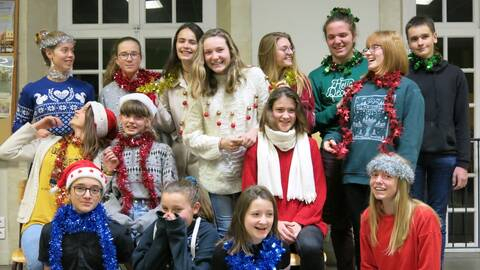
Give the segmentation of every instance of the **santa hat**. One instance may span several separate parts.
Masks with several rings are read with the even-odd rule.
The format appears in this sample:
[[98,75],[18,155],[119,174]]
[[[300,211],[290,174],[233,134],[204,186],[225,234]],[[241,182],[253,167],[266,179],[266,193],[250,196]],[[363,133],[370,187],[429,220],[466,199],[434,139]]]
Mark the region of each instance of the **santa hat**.
[[158,111],[157,107],[153,102],[147,95],[140,93],[131,93],[121,97],[119,103],[119,108],[121,108],[123,104],[127,101],[131,100],[135,100],[140,102],[145,105],[148,109],[152,117],[154,117]]
[[109,138],[114,138],[116,134],[116,126],[117,128],[116,118],[115,114],[110,110],[104,107],[100,102],[91,101],[86,104],[89,104],[93,112],[94,117],[94,121],[96,128],[96,133],[98,137],[102,138],[106,136]]
[[367,164],[367,172],[370,177],[374,172],[381,172],[386,173],[391,176],[396,177],[400,180],[404,180],[410,184],[414,183],[415,174],[408,161],[397,154],[379,154]]
[[59,190],[64,187],[68,190],[71,186],[74,181],[80,178],[85,178],[83,177],[94,179],[98,181],[102,187],[104,191],[108,182],[107,178],[101,170],[92,162],[88,160],[80,160],[71,164],[66,168],[65,168],[60,177],[61,178],[57,181],[57,185],[50,191],[55,192]]

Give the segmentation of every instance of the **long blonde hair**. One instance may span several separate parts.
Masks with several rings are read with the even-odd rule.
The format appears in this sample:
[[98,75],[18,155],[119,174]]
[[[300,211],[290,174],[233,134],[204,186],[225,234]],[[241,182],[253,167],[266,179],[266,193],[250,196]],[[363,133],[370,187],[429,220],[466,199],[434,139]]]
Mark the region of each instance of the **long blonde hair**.
[[239,51],[229,33],[224,30],[219,28],[215,28],[207,31],[200,39],[196,53],[195,52],[192,68],[191,88],[193,97],[207,96],[211,96],[215,95],[218,86],[218,82],[214,76],[214,72],[206,65],[204,55],[204,43],[207,38],[216,37],[220,37],[224,39],[228,47],[230,54],[230,64],[227,68],[227,80],[225,88],[227,93],[233,93],[238,85],[244,77],[240,71],[247,66],[240,59]]
[[404,43],[401,36],[397,32],[393,31],[378,31],[373,33],[367,38],[366,45],[367,48],[370,48],[373,44],[380,45],[383,51],[384,58],[379,68],[375,72],[375,74],[370,74],[374,71],[369,71],[367,75],[377,75],[381,76],[388,72],[400,71],[402,75],[406,75],[408,71],[408,62],[407,51]]
[[277,42],[280,38],[286,38],[290,43],[293,49],[295,48],[291,37],[288,33],[280,32],[273,32],[267,34],[263,36],[259,44],[258,53],[258,59],[260,67],[263,71],[268,77],[271,82],[277,82],[283,79],[287,70],[291,69],[295,75],[296,87],[298,95],[301,96],[303,89],[305,85],[304,77],[300,71],[297,64],[295,51],[293,51],[292,62],[292,66],[288,68],[283,68],[279,66],[276,60]]

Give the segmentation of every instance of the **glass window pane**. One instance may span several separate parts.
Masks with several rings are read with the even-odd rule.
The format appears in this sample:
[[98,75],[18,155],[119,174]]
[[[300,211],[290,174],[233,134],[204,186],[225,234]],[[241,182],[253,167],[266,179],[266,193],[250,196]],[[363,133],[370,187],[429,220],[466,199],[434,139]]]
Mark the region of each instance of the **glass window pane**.
[[442,20],[442,0],[433,0],[430,4],[426,5],[421,5],[417,4],[416,7],[416,14],[418,15],[422,15],[431,17],[435,22],[441,22]]
[[103,13],[103,23],[128,23],[128,1],[122,0],[103,0],[103,9],[102,7]]
[[98,74],[77,74],[73,77],[75,77],[80,80],[85,81],[89,83],[93,86],[95,91],[95,95],[94,99],[97,100],[98,100],[98,93],[99,85]]
[[440,52],[442,56],[445,55],[443,43],[444,41],[443,37],[438,37],[438,38],[437,42],[436,47],[438,50],[438,52]]
[[145,1],[146,23],[165,23],[172,22],[172,0],[147,0]]
[[449,62],[462,68],[473,68],[474,49],[474,45],[473,38],[448,38],[448,58]]
[[457,190],[452,192],[452,194],[450,198],[449,207],[454,208],[473,208],[474,206],[474,192],[473,179],[469,179],[467,186],[463,189]]
[[447,22],[472,22],[473,18],[473,6],[472,0],[447,0]]
[[170,52],[171,46],[171,42],[172,42],[170,38],[162,38],[158,39],[146,39],[145,43],[146,53],[146,69],[162,69],[167,59]]
[[467,80],[469,91],[469,103],[474,103],[474,80],[473,73],[469,72],[470,73],[465,73],[466,78]]
[[202,22],[203,15],[202,14],[202,0],[177,0],[176,3],[176,8],[177,22]]
[[448,215],[449,221],[448,225],[449,241],[451,243],[470,243],[474,241],[474,213],[460,213],[449,213]]
[[107,66],[111,56],[112,52],[114,48],[113,47],[115,43],[118,39],[103,39],[102,42],[103,50],[102,54],[103,64],[103,69],[106,69],[106,65]]
[[98,69],[98,43],[97,39],[77,39],[75,49],[75,56],[74,69],[80,70],[83,69]]
[[98,0],[72,0],[72,24],[98,24]]

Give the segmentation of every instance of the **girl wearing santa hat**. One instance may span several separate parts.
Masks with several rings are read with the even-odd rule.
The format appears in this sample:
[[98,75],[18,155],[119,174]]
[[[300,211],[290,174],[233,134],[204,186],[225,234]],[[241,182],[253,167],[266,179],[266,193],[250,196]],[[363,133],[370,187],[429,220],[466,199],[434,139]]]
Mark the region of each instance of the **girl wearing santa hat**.
[[43,269],[42,263],[38,261],[38,246],[40,234],[43,225],[51,221],[58,207],[63,204],[66,195],[64,190],[56,188],[56,194],[50,191],[56,185],[62,171],[70,164],[81,159],[94,160],[95,164],[100,164],[100,153],[103,147],[108,145],[109,139],[114,137],[116,132],[116,123],[114,114],[97,102],[89,102],[77,111],[69,124],[74,131],[64,136],[49,135],[45,138],[37,139],[35,134],[39,131],[64,125],[59,117],[47,116],[32,124],[26,123],[4,142],[0,147],[0,159],[33,162],[31,167],[22,202],[19,207],[17,222],[23,223],[21,239],[21,245],[25,255],[29,269]]
[[107,184],[107,178],[93,162],[86,160],[80,160],[73,163],[66,168],[57,184],[60,189],[65,187],[70,203],[59,208],[52,222],[43,226],[41,234],[39,260],[43,262],[46,269],[97,269],[114,270],[118,269],[118,263],[128,263],[133,249],[133,242],[127,228],[116,223],[108,220],[104,207],[100,203]]

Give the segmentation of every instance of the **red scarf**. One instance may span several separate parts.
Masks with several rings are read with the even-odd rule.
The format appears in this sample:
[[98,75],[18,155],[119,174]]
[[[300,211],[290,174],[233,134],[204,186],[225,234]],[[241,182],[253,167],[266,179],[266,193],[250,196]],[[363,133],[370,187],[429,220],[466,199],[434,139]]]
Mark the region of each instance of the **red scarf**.
[[[135,93],[139,87],[152,82],[160,78],[161,74],[160,73],[143,69],[139,69],[132,80],[130,80],[123,74],[121,70],[119,70],[112,76],[120,88],[132,93]],[[147,96],[156,104],[157,97],[155,93],[148,93]]]
[[139,147],[140,165],[142,181],[150,196],[149,208],[154,209],[159,203],[158,197],[155,191],[153,176],[147,171],[146,162],[154,141],[153,135],[147,131],[141,135],[134,137],[128,137],[118,133],[118,142],[112,149],[119,161],[119,164],[117,170],[117,182],[123,198],[122,213],[128,214],[133,204],[133,196],[127,182],[128,177],[123,156],[124,147]]
[[387,94],[385,97],[384,108],[389,120],[389,134],[382,142],[379,147],[379,150],[383,153],[388,153],[387,145],[393,145],[394,140],[402,135],[403,127],[398,119],[394,105],[394,96],[396,88],[400,85],[402,74],[398,71],[390,72],[382,76],[367,76],[360,80],[355,82],[350,86],[345,89],[345,93],[337,113],[339,117],[339,124],[341,128],[342,136],[342,141],[336,147],[336,154],[339,159],[344,159],[348,153],[348,147],[353,139],[353,133],[349,127],[350,113],[350,104],[353,96],[361,90],[365,82],[370,81],[375,84],[379,88],[388,88]]

